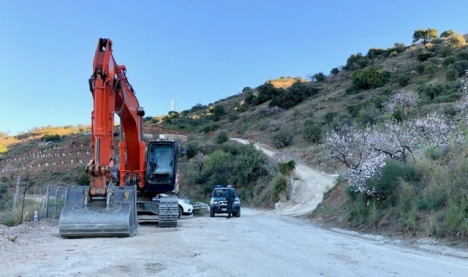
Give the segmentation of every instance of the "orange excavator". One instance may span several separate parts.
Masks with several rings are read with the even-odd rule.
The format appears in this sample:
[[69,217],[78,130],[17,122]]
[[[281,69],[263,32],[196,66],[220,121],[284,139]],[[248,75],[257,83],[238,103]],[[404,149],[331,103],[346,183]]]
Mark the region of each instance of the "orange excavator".
[[[95,155],[85,167],[86,172],[89,176],[89,186],[69,186],[64,207],[60,215],[59,226],[59,235],[66,238],[81,237],[110,237],[133,236],[139,231],[139,221],[156,221],[160,227],[176,227],[179,213],[177,196],[167,196],[178,192],[179,173],[177,167],[178,154],[184,154],[185,148],[179,146],[177,141],[160,139],[147,142],[143,141],[143,123],[144,109],[140,106],[133,89],[126,76],[126,67],[116,63],[112,53],[112,40],[101,38],[98,43],[93,62],[93,71],[89,84],[94,102],[92,114],[92,145]],[[114,155],[114,113],[120,117],[120,141],[118,145],[119,155]]]

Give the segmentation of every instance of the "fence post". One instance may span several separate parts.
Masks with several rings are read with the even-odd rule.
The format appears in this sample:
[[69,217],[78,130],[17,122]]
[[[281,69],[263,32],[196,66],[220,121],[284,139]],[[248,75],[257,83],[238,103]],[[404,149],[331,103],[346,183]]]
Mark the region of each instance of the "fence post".
[[[48,218],[48,209],[49,199],[49,195],[50,185],[48,185],[46,191],[45,197],[43,203],[43,205],[41,213],[46,218]],[[43,214],[44,212],[44,208],[45,210],[45,215]]]
[[20,184],[21,176],[18,176],[17,179],[16,187],[15,192],[13,203],[13,207],[12,207],[13,209],[17,207],[18,199],[19,198]]
[[58,202],[58,195],[59,187],[56,187],[55,196],[55,200],[54,215],[54,220],[56,217]]

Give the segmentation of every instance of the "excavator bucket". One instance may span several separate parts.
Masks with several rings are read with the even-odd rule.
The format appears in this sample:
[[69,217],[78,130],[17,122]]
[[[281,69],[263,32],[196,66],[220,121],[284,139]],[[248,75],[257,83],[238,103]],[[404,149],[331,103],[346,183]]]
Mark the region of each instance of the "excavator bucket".
[[62,210],[59,221],[59,233],[61,237],[68,238],[91,237],[121,237],[132,236],[136,234],[139,228],[136,207],[136,186],[114,187],[108,190],[108,196],[100,200],[93,199],[88,202],[88,195],[89,187],[81,186],[70,186],[67,192],[67,196],[65,205]]

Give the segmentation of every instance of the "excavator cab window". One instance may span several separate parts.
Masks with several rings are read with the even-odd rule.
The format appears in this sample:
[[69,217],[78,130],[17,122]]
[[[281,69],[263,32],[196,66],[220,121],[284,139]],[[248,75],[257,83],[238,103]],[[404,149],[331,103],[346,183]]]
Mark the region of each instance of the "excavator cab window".
[[166,145],[152,145],[148,156],[149,160],[148,166],[149,174],[149,181],[153,183],[165,183],[170,181],[174,175],[174,148],[170,145]]

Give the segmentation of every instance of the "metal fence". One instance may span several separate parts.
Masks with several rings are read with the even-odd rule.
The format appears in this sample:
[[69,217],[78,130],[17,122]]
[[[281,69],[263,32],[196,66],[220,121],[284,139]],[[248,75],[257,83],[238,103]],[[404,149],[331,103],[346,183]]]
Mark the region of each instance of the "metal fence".
[[61,211],[65,203],[66,195],[67,191],[67,187],[58,186],[54,185],[48,185],[42,206],[41,211],[41,217],[45,218],[49,218],[58,219],[60,216]]

